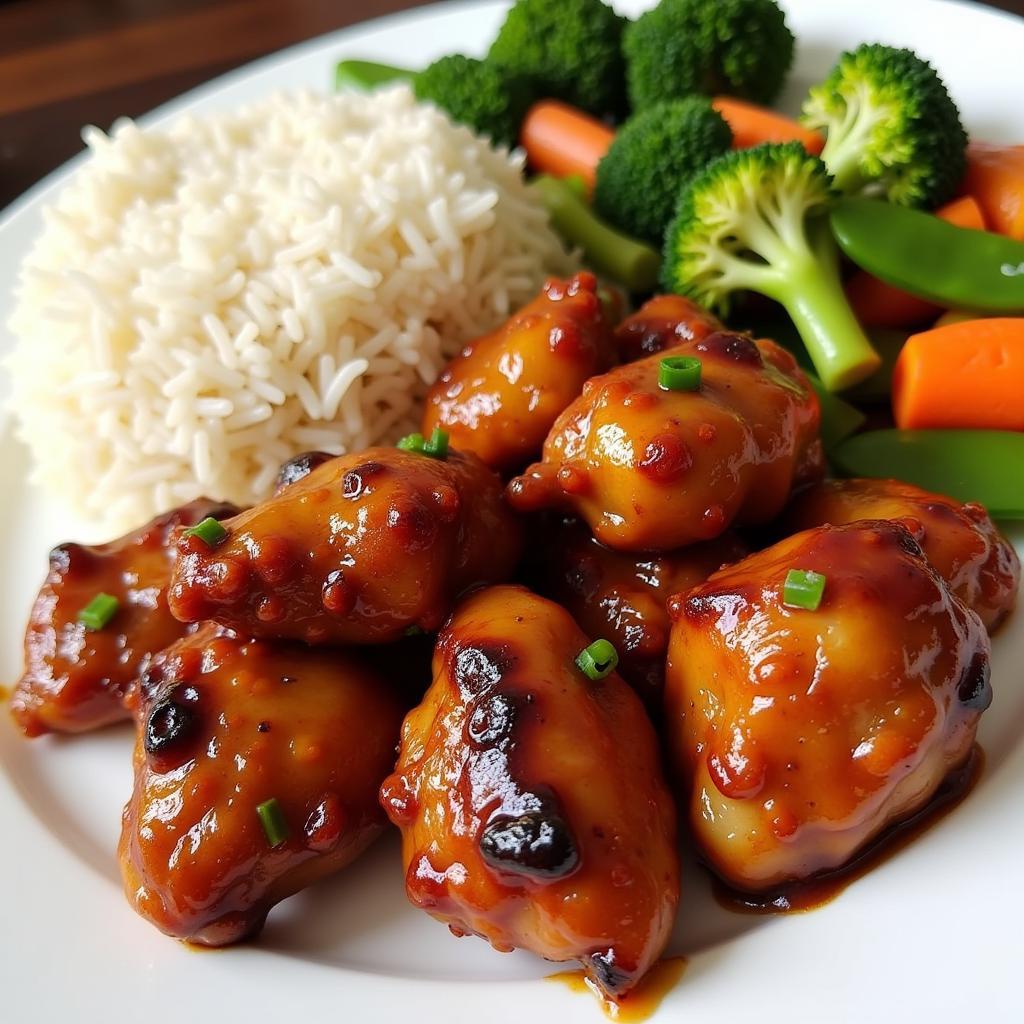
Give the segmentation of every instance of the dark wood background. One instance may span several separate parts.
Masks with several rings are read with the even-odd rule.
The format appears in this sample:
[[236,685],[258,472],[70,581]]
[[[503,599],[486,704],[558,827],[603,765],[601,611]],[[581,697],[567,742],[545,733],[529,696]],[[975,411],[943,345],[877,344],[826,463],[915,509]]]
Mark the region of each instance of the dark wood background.
[[[12,0],[0,0],[0,209],[54,167],[82,148],[78,131],[87,122],[106,127],[119,115],[137,116],[185,90],[238,65],[291,44],[369,18],[420,5],[426,0]],[[992,0],[992,5],[1024,15],[1024,0]]]

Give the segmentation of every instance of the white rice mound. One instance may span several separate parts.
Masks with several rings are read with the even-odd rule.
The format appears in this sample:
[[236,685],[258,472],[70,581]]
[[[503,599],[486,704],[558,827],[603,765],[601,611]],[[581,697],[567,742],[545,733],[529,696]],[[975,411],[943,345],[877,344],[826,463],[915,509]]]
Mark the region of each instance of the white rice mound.
[[246,505],[267,495],[281,462],[305,450],[354,451],[415,428],[424,388],[464,341],[490,329],[536,291],[546,274],[572,268],[542,209],[523,185],[521,154],[495,150],[399,86],[371,95],[279,95],[229,113],[183,117],[166,130],[142,130],[130,121],[118,122],[109,136],[94,128],[83,133],[92,155],[45,212],[45,229],[23,265],[13,317],[12,408],[34,457],[34,476],[56,497],[108,529],[124,528],[201,494]]

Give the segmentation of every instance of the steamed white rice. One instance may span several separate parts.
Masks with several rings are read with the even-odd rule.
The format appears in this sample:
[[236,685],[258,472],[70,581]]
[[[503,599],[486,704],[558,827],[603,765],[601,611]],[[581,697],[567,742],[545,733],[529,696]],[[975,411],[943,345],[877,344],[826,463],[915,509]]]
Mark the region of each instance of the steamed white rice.
[[536,290],[546,273],[568,270],[565,253],[523,183],[520,155],[498,151],[414,98],[404,85],[372,95],[281,95],[230,113],[183,118],[166,130],[141,130],[128,120],[118,123],[109,136],[93,128],[84,134],[92,155],[45,214],[45,230],[25,261],[11,327],[15,335],[12,403],[21,436],[33,451],[36,477],[58,498],[114,530],[201,494],[246,504],[267,495],[281,461],[309,448],[341,453],[393,438],[414,425],[424,385],[434,379],[445,355],[495,324]]

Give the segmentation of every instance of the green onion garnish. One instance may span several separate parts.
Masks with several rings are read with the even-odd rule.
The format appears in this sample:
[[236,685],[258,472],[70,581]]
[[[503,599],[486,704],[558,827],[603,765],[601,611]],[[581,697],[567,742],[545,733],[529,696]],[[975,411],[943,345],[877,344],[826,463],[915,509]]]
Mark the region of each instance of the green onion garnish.
[[603,678],[615,669],[618,663],[618,656],[614,645],[607,640],[599,639],[581,651],[575,660],[576,666],[590,679],[595,681]]
[[423,449],[423,453],[428,456],[436,459],[443,460],[447,458],[448,454],[448,449],[449,437],[448,433],[436,427],[432,432],[430,439],[424,443]]
[[116,613],[119,607],[119,600],[114,596],[101,592],[94,597],[78,614],[78,619],[87,629],[95,631],[102,630],[110,621]]
[[658,381],[660,387],[665,390],[680,391],[696,391],[700,389],[702,364],[700,359],[686,356],[675,356],[661,359],[659,366]]
[[445,460],[448,455],[449,434],[438,428],[434,428],[429,439],[425,439],[421,433],[412,433],[400,439],[397,443],[398,448],[405,451],[426,456],[440,460]]
[[199,523],[185,531],[185,536],[195,536],[212,548],[217,546],[228,536],[228,532],[219,521],[211,517],[207,517]]
[[425,441],[422,433],[412,433],[401,438],[397,443],[396,447],[404,451],[420,454],[424,452]]
[[275,848],[283,843],[288,838],[289,832],[288,824],[277,798],[272,798],[256,806],[257,813],[268,843],[271,848]]
[[813,571],[791,569],[787,574],[783,589],[783,604],[788,607],[805,609],[812,611],[817,610],[821,602],[826,583],[826,576]]

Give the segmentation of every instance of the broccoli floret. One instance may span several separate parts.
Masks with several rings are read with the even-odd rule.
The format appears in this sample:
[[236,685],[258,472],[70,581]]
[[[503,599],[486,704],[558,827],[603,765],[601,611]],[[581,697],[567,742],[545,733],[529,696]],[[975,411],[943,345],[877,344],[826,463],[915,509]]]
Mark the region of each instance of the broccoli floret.
[[706,98],[695,96],[654,105],[631,117],[619,130],[607,153],[598,165],[594,198],[595,207],[603,217],[627,233],[660,246],[667,226],[674,212],[682,185],[714,158],[728,150],[732,142],[732,131]]
[[659,5],[626,28],[624,41],[629,99],[637,111],[656,102],[695,93],[707,95],[727,94],[768,105],[777,97],[793,60],[794,38],[786,24],[784,14],[773,0],[662,0]]
[[666,287],[726,313],[731,293],[744,289],[758,292],[782,303],[794,322],[825,386],[833,391],[850,386],[870,375],[881,362],[849,307],[840,282],[838,253],[825,216],[833,200],[830,174],[821,160],[808,154],[801,144],[765,144],[719,156],[683,188],[677,213],[666,234],[662,279]]
[[911,51],[878,44],[866,44],[842,55],[827,79],[810,91],[803,109],[803,123],[827,134],[822,156],[841,193],[882,195],[897,204],[931,208],[952,198],[965,172],[967,137],[955,105],[934,68]]
[[509,69],[512,73],[532,80],[539,95],[564,101],[600,117],[607,115],[620,116],[626,113],[624,67],[621,50],[621,37],[626,21],[600,0],[518,0],[509,12],[489,52],[488,60]]
[[431,102],[443,110],[454,120],[470,127],[478,134],[490,137],[496,143],[512,147],[517,142],[521,122],[533,98],[528,83],[493,63],[455,54],[443,57],[413,76],[413,87],[418,99]]

